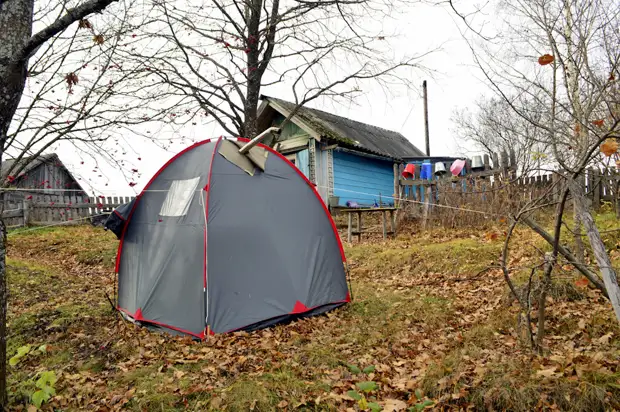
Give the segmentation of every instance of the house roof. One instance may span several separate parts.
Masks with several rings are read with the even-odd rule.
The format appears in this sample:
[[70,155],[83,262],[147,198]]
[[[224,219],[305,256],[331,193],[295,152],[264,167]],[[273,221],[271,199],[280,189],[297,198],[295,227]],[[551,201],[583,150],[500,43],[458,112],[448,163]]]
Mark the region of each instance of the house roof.
[[59,157],[54,153],[49,154],[45,154],[41,155],[34,159],[33,160],[34,156],[27,157],[23,157],[19,162],[19,164],[15,165],[17,159],[9,159],[3,160],[1,169],[0,173],[5,179],[9,172],[15,174],[23,164],[26,164],[25,168],[20,171],[19,174],[24,174],[34,169],[43,163],[48,163],[60,162]]
[[[305,107],[301,107],[296,114],[297,118],[306,123],[319,135],[359,150],[395,158],[424,156],[424,153],[417,148],[406,138],[400,133],[339,116],[317,109]],[[261,96],[261,99],[280,107],[289,113],[295,108],[296,104],[280,99],[268,96]]]

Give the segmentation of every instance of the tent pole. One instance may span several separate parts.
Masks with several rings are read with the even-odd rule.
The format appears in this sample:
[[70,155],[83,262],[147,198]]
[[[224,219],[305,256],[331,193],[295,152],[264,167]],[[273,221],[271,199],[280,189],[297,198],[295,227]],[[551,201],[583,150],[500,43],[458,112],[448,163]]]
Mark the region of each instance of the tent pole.
[[245,154],[253,147],[257,144],[268,134],[273,132],[274,133],[279,133],[280,129],[279,127],[270,127],[258,135],[241,148],[239,149],[239,153],[241,154]]

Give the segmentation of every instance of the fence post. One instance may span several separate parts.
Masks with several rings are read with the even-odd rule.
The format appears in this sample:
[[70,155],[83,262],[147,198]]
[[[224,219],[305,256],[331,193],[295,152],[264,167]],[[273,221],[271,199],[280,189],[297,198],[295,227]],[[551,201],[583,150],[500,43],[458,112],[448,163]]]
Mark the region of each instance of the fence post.
[[423,210],[423,229],[427,229],[427,223],[430,212],[430,202],[433,191],[432,190],[431,182],[428,182],[425,189],[423,185],[419,188],[422,190],[426,190],[425,191]]
[[394,190],[393,199],[394,207],[398,207],[399,187],[399,177],[400,179],[399,170],[399,166],[398,162],[393,164],[394,182]]
[[23,200],[22,204],[23,214],[23,226],[27,228],[30,224],[30,203],[32,203],[28,200]]
[[602,177],[600,171],[597,169],[593,169],[593,177],[594,175],[593,184],[593,208],[596,212],[599,210],[601,203],[602,181]]

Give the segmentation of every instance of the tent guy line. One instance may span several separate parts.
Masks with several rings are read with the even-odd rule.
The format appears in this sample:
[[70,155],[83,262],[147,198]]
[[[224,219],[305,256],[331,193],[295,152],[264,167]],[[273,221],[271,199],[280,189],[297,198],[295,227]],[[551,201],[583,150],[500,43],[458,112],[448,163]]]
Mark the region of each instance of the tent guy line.
[[[369,196],[381,197],[387,199],[397,200],[400,202],[406,202],[423,205],[427,203],[424,202],[410,199],[384,195],[379,193],[370,193],[337,188],[338,191]],[[497,217],[508,217],[504,215],[465,208],[435,203],[428,203],[429,206],[461,211],[481,214],[483,215]],[[45,192],[53,191],[72,192],[84,192],[83,190],[47,189],[25,189],[17,188],[15,189],[1,189],[7,191],[19,191],[36,192],[40,191]],[[152,192],[160,192],[164,193],[170,191],[167,189],[148,189],[141,191],[141,193]],[[331,188],[327,186],[315,185],[315,187],[327,189]],[[205,189],[198,189],[194,192],[201,192]]]
[[[375,196],[384,198],[388,199],[397,200],[401,202],[408,202],[423,205],[427,204],[431,206],[450,209],[469,212],[481,214],[489,216],[502,217],[506,216],[482,211],[471,209],[439,204],[437,203],[427,203],[406,198],[402,198],[391,196],[355,191],[337,188],[336,190],[343,192],[347,192],[355,194],[360,194],[370,196]],[[317,185],[316,187],[325,188],[330,189],[326,186],[321,186]]]

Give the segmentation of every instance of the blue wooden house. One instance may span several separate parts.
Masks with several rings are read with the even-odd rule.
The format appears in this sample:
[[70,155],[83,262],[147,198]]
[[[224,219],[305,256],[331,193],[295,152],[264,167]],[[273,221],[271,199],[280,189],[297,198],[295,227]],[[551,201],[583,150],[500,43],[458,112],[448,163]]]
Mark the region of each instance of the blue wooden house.
[[[397,167],[403,163],[403,158],[421,158],[425,155],[400,133],[356,121],[312,108],[302,107],[278,135],[270,141],[265,141],[290,160],[315,184],[324,201],[331,206],[347,207],[347,202],[354,202],[361,206],[371,206],[375,204],[394,205],[393,197],[398,187],[399,172]],[[278,126],[291,112],[295,107],[294,103],[267,96],[261,96],[262,103],[259,109],[259,130],[264,130],[272,126]]]

